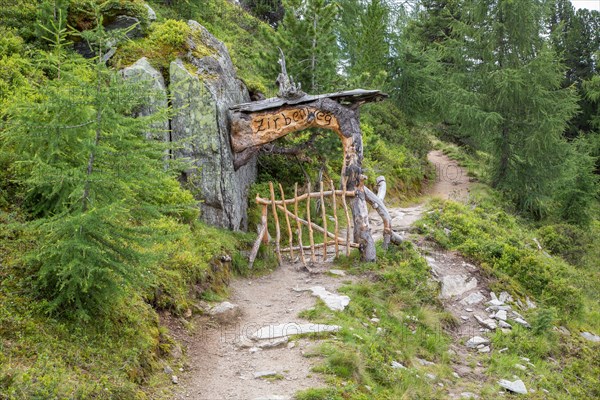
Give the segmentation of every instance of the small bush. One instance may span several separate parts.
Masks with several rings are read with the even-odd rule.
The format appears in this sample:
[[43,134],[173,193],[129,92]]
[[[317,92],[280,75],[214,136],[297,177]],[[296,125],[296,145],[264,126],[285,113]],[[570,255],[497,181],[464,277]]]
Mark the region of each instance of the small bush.
[[538,232],[543,247],[548,250],[550,254],[556,255],[561,257],[573,265],[577,265],[585,254],[586,252],[587,241],[585,237],[585,232],[577,226],[565,224],[558,224],[541,227]]

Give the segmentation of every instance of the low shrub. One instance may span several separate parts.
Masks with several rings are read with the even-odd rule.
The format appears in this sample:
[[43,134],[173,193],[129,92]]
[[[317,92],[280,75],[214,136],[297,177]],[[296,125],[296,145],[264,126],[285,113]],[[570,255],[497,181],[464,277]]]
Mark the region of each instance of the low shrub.
[[582,317],[584,301],[581,288],[575,286],[578,272],[563,260],[549,256],[537,248],[531,232],[521,226],[517,220],[500,209],[488,204],[471,206],[450,202],[437,201],[432,204],[433,208],[419,223],[421,231],[434,239],[444,247],[457,250],[479,262],[498,278],[516,284],[515,291],[533,295],[549,307],[555,307],[561,311],[561,318]]

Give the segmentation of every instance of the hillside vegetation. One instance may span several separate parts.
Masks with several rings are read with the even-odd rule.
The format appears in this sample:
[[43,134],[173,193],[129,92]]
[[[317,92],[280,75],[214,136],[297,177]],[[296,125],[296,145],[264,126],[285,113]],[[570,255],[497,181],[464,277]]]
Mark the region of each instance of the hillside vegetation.
[[[163,367],[184,368],[185,357],[166,326],[177,319],[194,331],[194,314],[203,313],[202,303],[226,299],[231,277],[263,274],[277,266],[271,253],[265,248],[251,272],[246,260],[259,210],[250,208],[250,233],[232,232],[208,226],[199,220],[198,201],[178,180],[189,164],[164,158],[178,146],[145,139],[153,124],[173,111],[167,107],[148,117],[132,117],[149,102],[151,88],[125,81],[118,71],[144,56],[168,80],[169,62],[193,50],[196,57],[211,56],[211,48],[190,48],[188,19],[196,20],[227,46],[238,75],[254,99],[276,95],[278,46],[285,51],[289,73],[312,95],[359,87],[387,91],[391,99],[361,108],[367,185],[383,174],[388,182],[388,202],[402,204],[418,199],[436,173],[426,154],[436,146],[461,163],[478,183],[465,203],[433,200],[409,241],[386,252],[379,248],[377,264],[361,264],[355,256],[338,260],[339,266],[364,279],[341,289],[354,299],[346,313],[330,313],[321,302],[303,318],[342,326],[341,332],[313,355],[324,359],[314,372],[326,375],[329,388],[301,391],[297,399],[444,398],[445,391],[425,376],[389,367],[394,359],[405,363],[417,356],[436,361],[439,380],[455,384],[448,349],[453,340],[449,332],[457,323],[440,302],[426,262],[413,243],[422,239],[461,254],[478,266],[495,291],[507,291],[517,299],[532,298],[539,306],[525,314],[533,329],[517,327],[510,335],[493,334],[493,347],[507,351],[483,360],[488,376],[511,375],[520,357],[528,357],[536,370],[526,376],[528,386],[546,389],[530,394],[530,398],[600,398],[600,355],[598,345],[579,336],[582,331],[600,334],[600,178],[600,13],[574,9],[568,0],[460,0],[395,3],[378,0],[290,0],[267,2],[243,0],[240,6],[226,0],[14,0],[0,5],[0,399],[170,399],[175,387]],[[335,134],[314,130],[278,140],[275,151],[263,152],[258,157],[258,178],[250,194],[267,193],[268,181],[280,182],[287,190],[297,182],[339,181],[343,154]],[[139,24],[130,30],[104,29],[122,15],[138,18]],[[97,54],[85,58],[74,49],[88,41]],[[363,323],[376,313],[386,336]],[[480,392],[495,399],[498,386],[486,381]],[[101,59],[109,46],[117,50],[107,61]],[[151,21],[146,4],[152,6],[157,18]]]

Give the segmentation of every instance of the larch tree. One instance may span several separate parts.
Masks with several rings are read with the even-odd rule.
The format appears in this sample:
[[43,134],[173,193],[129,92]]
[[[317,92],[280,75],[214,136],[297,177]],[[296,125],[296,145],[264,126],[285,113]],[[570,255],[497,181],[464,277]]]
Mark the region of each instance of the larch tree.
[[66,57],[66,42],[67,31],[60,18],[44,27],[52,49],[41,58],[54,78],[42,85],[36,94],[37,101],[15,102],[7,112],[7,123],[0,137],[0,146],[14,154],[15,181],[25,192],[25,205],[32,218],[30,226],[39,236],[36,248],[26,256],[36,277],[38,293],[47,299],[48,310],[87,319],[106,312],[127,292],[127,287],[151,285],[154,256],[149,249],[154,242],[165,239],[160,232],[151,229],[152,223],[167,215],[178,216],[193,203],[192,195],[180,189],[174,175],[177,171],[165,168],[164,152],[165,146],[144,137],[153,120],[164,116],[165,110],[150,117],[133,118],[135,110],[149,100],[138,94],[156,95],[146,85],[125,81],[118,73],[107,68],[102,59],[102,50],[109,39],[99,20],[95,30],[86,32],[86,37],[98,50],[98,57],[91,61]]
[[335,24],[339,8],[335,2],[324,0],[290,0],[284,3],[285,9],[285,14],[279,30],[283,40],[282,47],[286,56],[289,74],[293,76],[296,81],[302,84],[303,89],[314,94],[332,89],[338,81],[337,72],[339,65],[339,50],[336,41]]
[[570,151],[563,135],[567,123],[577,111],[577,97],[573,90],[562,87],[565,68],[543,38],[543,10],[541,2],[534,0],[511,1],[503,0],[461,1],[459,17],[452,9],[434,8],[435,14],[426,16],[417,30],[417,47],[424,50],[423,57],[410,65],[419,79],[424,93],[419,96],[423,105],[428,106],[437,114],[434,119],[452,124],[475,146],[490,153],[492,160],[490,167],[490,181],[492,185],[506,193],[520,209],[538,217],[545,214],[554,197],[557,186],[564,177],[564,165]]

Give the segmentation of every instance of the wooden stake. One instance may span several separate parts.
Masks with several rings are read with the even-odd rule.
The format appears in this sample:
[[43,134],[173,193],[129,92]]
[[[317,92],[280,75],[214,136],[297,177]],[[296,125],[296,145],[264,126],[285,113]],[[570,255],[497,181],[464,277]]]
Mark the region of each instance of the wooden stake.
[[[322,179],[320,182],[320,199],[321,203],[323,227],[325,231],[326,233],[327,231],[327,220],[326,209],[324,193],[324,185]],[[323,261],[327,261],[327,246],[326,235],[323,245]]]
[[[302,241],[302,225],[299,220],[296,220],[297,224],[297,233],[299,246],[300,256],[303,265],[306,265],[306,262],[304,254],[304,249]],[[299,184],[295,183],[294,196],[294,213],[297,217],[298,215],[298,185]]]
[[330,180],[330,185],[333,193],[332,197],[333,205],[334,227],[334,235],[335,257],[337,258],[339,255],[339,243],[338,239],[339,233],[339,224],[337,214],[337,203],[334,184],[332,180]]
[[255,261],[260,245],[263,240],[263,238],[267,229],[267,227],[265,223],[261,228],[257,238],[254,244],[250,253],[249,260],[249,269],[252,269],[254,261]]
[[[289,245],[291,249],[293,245],[293,238],[291,226],[288,214],[288,212],[285,200],[285,196],[283,188],[281,184],[282,183],[279,183],[279,187],[284,210],[285,212],[284,214],[285,216],[289,239]],[[290,253],[290,257],[293,259],[294,256],[293,249]]]
[[343,177],[342,182],[342,202],[346,218],[347,225],[346,232],[346,256],[349,256],[350,252],[350,245],[349,247],[350,239],[350,233],[351,225],[349,213],[346,198],[346,193],[347,177]]
[[[325,236],[334,239],[334,234],[326,231],[320,226],[315,223],[307,221],[298,217],[288,210],[287,212],[289,216],[304,225],[310,226],[315,230],[319,232],[324,234]],[[345,239],[338,237],[338,241],[342,244],[346,243]],[[277,208],[282,211],[284,211],[283,206],[277,204]],[[350,242],[353,248],[355,243]]]
[[274,216],[276,231],[276,251],[279,265],[281,265],[282,261],[280,249],[280,244],[281,236],[278,216],[277,213],[277,207],[275,203],[274,187],[272,182],[269,182],[270,193],[271,197],[272,205],[272,211]]
[[311,261],[315,263],[315,249],[314,244],[313,229],[311,219],[310,211],[311,195],[310,197],[311,191],[311,186],[309,181],[307,184],[307,193],[309,194],[307,197],[307,217],[309,232],[309,239],[311,251]]
[[267,205],[263,205],[262,210],[261,219],[261,223],[264,229],[260,231],[264,232],[262,238],[262,240],[263,244],[268,245],[269,241],[268,224],[268,210]]

